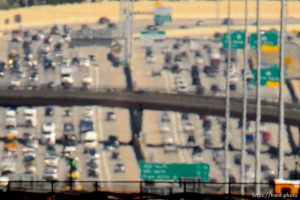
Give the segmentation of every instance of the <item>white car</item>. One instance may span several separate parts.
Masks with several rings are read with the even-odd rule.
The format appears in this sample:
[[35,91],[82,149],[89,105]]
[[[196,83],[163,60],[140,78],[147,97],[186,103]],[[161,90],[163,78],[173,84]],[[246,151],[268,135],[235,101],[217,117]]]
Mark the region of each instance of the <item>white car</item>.
[[89,106],[85,106],[84,111],[84,116],[90,118],[94,115],[94,112],[93,107]]
[[180,93],[187,93],[189,91],[188,87],[184,85],[179,85],[181,86],[176,87],[177,92]]
[[55,132],[56,126],[53,122],[45,122],[47,123],[43,123],[42,128],[42,132],[45,133]]
[[17,88],[21,86],[21,82],[18,80],[13,80],[10,82],[10,86],[14,88]]
[[156,61],[156,57],[152,55],[148,56],[146,56],[146,62],[149,63],[154,63]]
[[2,187],[6,187],[8,185],[9,181],[10,180],[8,176],[0,176],[0,186]]
[[14,110],[7,110],[6,113],[6,118],[15,118],[16,116],[16,111]]
[[203,65],[204,63],[204,61],[203,57],[199,56],[195,56],[195,60],[196,64]]
[[86,76],[84,77],[82,82],[84,87],[88,88],[91,87],[91,86],[93,82],[92,77],[88,76]]
[[80,66],[83,67],[90,67],[91,65],[90,60],[86,58],[84,58],[80,60]]
[[164,123],[166,122],[160,124],[160,132],[165,133],[166,132],[170,132],[170,125],[169,127],[168,123]]
[[183,129],[185,132],[189,132],[194,130],[194,125],[191,123],[193,122],[187,121],[183,123]]

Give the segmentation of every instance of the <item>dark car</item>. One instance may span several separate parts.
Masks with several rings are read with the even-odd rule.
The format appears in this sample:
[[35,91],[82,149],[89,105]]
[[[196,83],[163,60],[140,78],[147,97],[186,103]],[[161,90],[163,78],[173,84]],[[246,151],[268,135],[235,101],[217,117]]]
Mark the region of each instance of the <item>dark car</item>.
[[52,116],[53,114],[53,107],[49,106],[48,105],[45,109],[45,116]]
[[50,59],[46,58],[45,57],[43,64],[45,69],[54,69],[56,65],[55,62]]
[[237,87],[238,86],[234,83],[230,83],[230,90],[232,91],[236,91]]
[[189,120],[189,114],[187,113],[181,113],[181,120]]
[[199,77],[193,77],[192,80],[192,85],[200,85],[200,81]]
[[64,123],[63,129],[64,133],[74,133],[74,125],[71,123]]
[[229,18],[225,18],[222,23],[224,25],[233,25],[233,20]]
[[98,24],[105,24],[110,22],[109,18],[105,17],[101,17],[98,21]]
[[108,29],[111,30],[116,30],[117,29],[117,25],[114,23],[108,23],[107,26]]
[[0,77],[3,77],[5,75],[6,65],[4,62],[0,62]]
[[93,122],[90,118],[87,118],[80,120],[80,126],[79,124],[80,133],[84,133],[89,131],[93,131]]
[[77,57],[73,57],[71,61],[71,65],[79,65],[80,63],[80,59]]
[[60,43],[56,43],[54,47],[54,51],[57,52],[62,51],[62,44]]
[[210,120],[208,119],[206,120],[204,120],[202,126],[204,129],[211,129],[211,127],[212,125]]
[[157,26],[153,25],[149,25],[145,28],[150,31],[157,31],[158,30]]
[[108,139],[105,141],[104,145],[105,149],[116,148],[120,147],[119,146],[119,142],[118,137],[113,135],[109,135]]
[[58,26],[56,25],[54,25],[51,29],[51,34],[54,35],[59,35],[60,34],[60,30]]
[[193,147],[192,151],[192,155],[200,154],[203,153],[203,148],[199,147],[200,146],[196,146],[194,147]]
[[120,155],[119,152],[114,151],[113,153],[112,151],[112,156],[110,157],[114,160],[119,160],[120,159]]
[[196,142],[195,136],[191,134],[191,135],[188,136],[187,140],[187,144],[189,144],[194,145]]

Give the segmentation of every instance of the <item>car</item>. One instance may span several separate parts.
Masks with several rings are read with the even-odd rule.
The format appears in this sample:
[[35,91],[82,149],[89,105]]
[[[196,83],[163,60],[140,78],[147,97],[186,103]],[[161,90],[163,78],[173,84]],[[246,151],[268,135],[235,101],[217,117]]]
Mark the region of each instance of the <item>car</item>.
[[156,67],[153,67],[151,70],[151,75],[154,76],[160,76],[161,74],[161,69]]
[[44,169],[43,175],[43,179],[45,179],[47,181],[56,181],[58,177],[57,174],[57,168],[55,167],[50,166],[46,166]]
[[188,26],[184,25],[180,25],[179,28],[180,29],[188,29]]
[[194,126],[192,122],[190,121],[185,121],[183,124],[183,130],[186,132],[190,132],[194,131]]
[[234,156],[234,163],[237,165],[241,165],[241,154],[239,153],[235,155]]
[[199,20],[196,22],[196,26],[203,26],[204,25],[204,21],[203,20]]
[[187,140],[187,144],[190,145],[195,145],[196,144],[196,140],[194,135],[193,134],[189,134]]
[[82,133],[89,132],[89,131],[93,131],[93,121],[90,119],[92,118],[86,117],[85,118],[80,120],[79,129],[81,134]]
[[46,157],[44,161],[44,163],[46,166],[57,167],[58,165],[58,164],[60,157],[56,155],[50,155]]
[[200,81],[199,77],[193,77],[192,80],[192,85],[200,85]]
[[43,63],[45,69],[54,69],[56,66],[56,64],[53,60],[46,58]]
[[6,69],[6,65],[5,62],[1,62],[0,60],[0,77],[4,77]]
[[180,93],[187,93],[189,90],[187,86],[185,85],[180,85],[176,87],[177,92]]
[[60,33],[60,27],[59,29],[58,25],[53,25],[55,26],[52,26],[50,31],[52,35],[60,35],[61,31]]
[[106,113],[106,120],[109,121],[115,121],[116,119],[116,114],[112,111],[110,111]]
[[209,148],[212,147],[212,138],[210,137],[205,137],[204,140],[204,144],[205,148]]
[[111,157],[111,159],[116,160],[120,160],[121,158],[119,152],[115,151],[113,151]]
[[98,21],[98,24],[106,24],[110,22],[109,18],[105,17],[101,17]]
[[64,135],[65,134],[74,133],[74,124],[70,122],[66,122],[68,123],[64,123],[63,128]]
[[168,112],[162,112],[160,116],[160,121],[163,122],[170,122],[170,117]]
[[94,112],[93,107],[89,106],[85,106],[84,109],[84,116],[87,118],[91,118],[94,114]]
[[224,25],[233,25],[233,20],[229,18],[225,18],[222,23]]
[[211,121],[210,119],[207,119],[203,121],[202,127],[205,129],[211,129],[211,124],[212,126]]
[[48,117],[53,116],[53,107],[51,106],[46,106],[45,109],[45,114],[44,115]]
[[232,82],[230,84],[230,90],[232,91],[236,91],[237,90],[237,86],[236,83]]
[[113,150],[119,147],[120,144],[119,141],[118,137],[113,135],[109,135],[107,140],[106,140],[104,144],[104,148],[108,150]]
[[57,151],[56,150],[55,145],[47,145],[45,154],[45,158],[50,157],[56,155],[57,155]]
[[100,155],[95,148],[90,148],[92,149],[85,149],[85,153],[84,151],[85,155],[85,157],[88,159],[96,159],[100,158]]
[[93,81],[92,77],[90,76],[84,76],[82,80],[82,88],[85,89],[90,89],[92,87]]
[[178,153],[178,151],[177,147],[174,143],[174,142],[173,138],[169,137],[165,137],[167,138],[164,138],[163,144],[164,152],[167,153]]
[[117,28],[117,27],[116,23],[108,23],[107,25],[107,29],[112,30],[116,30]]
[[79,60],[79,65],[82,67],[90,67],[91,66],[90,59],[86,58],[83,58]]
[[171,132],[170,131],[170,127],[168,123],[164,122],[162,123],[160,123],[160,127],[159,128],[161,133]]
[[200,147],[199,146],[195,146],[194,148],[193,146],[192,152],[192,156],[194,161],[202,161],[203,159],[203,157],[202,152],[203,154],[203,149]]
[[77,57],[73,57],[71,60],[71,65],[79,65],[80,63],[80,59]]
[[100,172],[99,168],[90,168],[88,167],[87,169],[87,173],[88,177],[92,177],[97,178],[99,177]]
[[146,61],[148,64],[155,63],[156,59],[156,58],[152,53],[151,55],[147,55],[146,57]]
[[118,173],[123,172],[125,172],[125,167],[123,163],[116,163],[114,170],[114,172]]
[[158,29],[159,28],[155,25],[148,25],[146,28],[146,30],[151,31],[157,31]]

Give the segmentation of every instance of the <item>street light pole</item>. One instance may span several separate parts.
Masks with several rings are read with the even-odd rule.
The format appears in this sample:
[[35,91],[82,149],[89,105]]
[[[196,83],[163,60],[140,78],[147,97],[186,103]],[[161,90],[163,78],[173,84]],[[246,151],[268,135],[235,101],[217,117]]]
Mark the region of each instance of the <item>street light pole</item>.
[[278,178],[283,178],[283,159],[284,161],[283,154],[283,135],[285,130],[284,115],[284,96],[285,72],[285,65],[284,61],[285,53],[285,42],[284,44],[285,38],[285,13],[286,9],[285,4],[285,0],[281,0],[281,6],[280,27],[280,53],[279,57],[280,69],[280,84],[279,105],[279,109],[280,123],[278,139],[279,145],[279,149],[278,170]]
[[260,23],[260,1],[262,0],[256,0],[257,6],[256,14],[257,22],[257,31],[256,29],[257,35],[257,49],[256,53],[257,65],[257,73],[256,94],[256,116],[255,137],[255,150],[256,148],[255,155],[255,174],[256,190],[256,194],[261,194],[260,190],[261,174],[261,137],[260,133],[261,115],[261,44]]
[[225,142],[224,147],[225,167],[225,174],[224,172],[225,180],[225,193],[229,193],[229,184],[228,186],[229,180],[229,163],[228,159],[229,157],[228,153],[229,154],[230,134],[229,126],[230,122],[230,78],[231,58],[231,34],[230,30],[231,22],[231,0],[228,0],[228,18],[229,20],[227,26],[227,30],[228,36],[227,40],[228,44],[227,55],[227,65],[226,84],[226,102],[225,121]]
[[245,172],[246,150],[246,142],[247,122],[247,98],[248,94],[247,87],[247,80],[248,64],[248,60],[247,49],[248,45],[247,41],[248,35],[248,0],[245,0],[245,22],[244,20],[245,26],[245,37],[244,56],[244,65],[243,72],[244,70],[243,77],[243,116],[242,133],[241,148],[242,146],[241,159],[240,177],[241,179],[241,193],[243,196],[244,192]]

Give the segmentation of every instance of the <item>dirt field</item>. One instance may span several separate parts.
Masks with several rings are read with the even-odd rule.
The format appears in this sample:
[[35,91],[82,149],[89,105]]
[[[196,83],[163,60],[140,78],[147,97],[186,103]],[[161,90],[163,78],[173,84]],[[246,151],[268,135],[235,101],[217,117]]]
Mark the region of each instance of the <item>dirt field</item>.
[[[43,6],[10,10],[8,11],[0,11],[0,30],[4,28],[3,24],[5,18],[9,18],[12,22],[15,14],[21,14],[23,18],[22,27],[32,27],[49,25],[55,23],[89,23],[96,22],[100,16],[107,16],[114,20],[118,20],[119,14],[119,2],[100,2],[98,3],[91,3],[75,4],[55,6]],[[195,2],[190,1],[188,2],[162,2],[163,5],[172,7],[172,14],[174,19],[193,19],[216,18],[216,3],[207,1]],[[279,2],[275,2],[263,1],[261,9],[261,18],[279,18],[279,10],[280,6]],[[232,1],[232,18],[244,18],[244,3],[240,1]],[[152,12],[154,7],[154,2],[136,2],[133,9],[137,12]],[[298,18],[300,18],[300,2],[288,2],[288,16]],[[220,2],[220,17],[223,18],[227,16],[227,1]],[[256,6],[255,1],[251,1],[249,7],[249,17],[254,19]],[[147,15],[139,15],[134,17],[137,19],[149,19],[153,16]],[[14,28],[20,26],[13,23],[5,27],[8,28]]]

